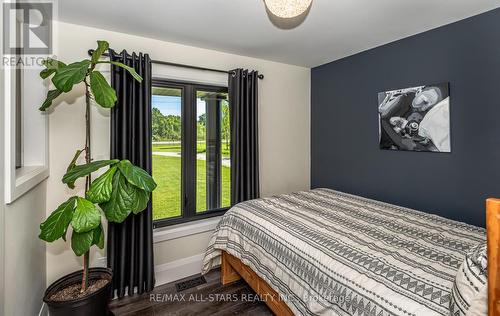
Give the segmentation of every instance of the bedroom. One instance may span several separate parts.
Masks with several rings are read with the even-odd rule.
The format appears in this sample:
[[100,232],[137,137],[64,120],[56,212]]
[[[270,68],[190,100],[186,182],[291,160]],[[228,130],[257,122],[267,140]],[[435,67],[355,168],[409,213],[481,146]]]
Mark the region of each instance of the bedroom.
[[[72,282],[79,302],[121,315],[297,314],[354,315],[382,310],[391,315],[447,315],[458,296],[468,296],[461,302],[459,315],[486,315],[486,278],[497,277],[480,265],[494,256],[482,257],[487,233],[496,241],[495,228],[486,230],[486,199],[500,197],[497,94],[500,75],[499,0],[405,2],[389,0],[378,3],[367,1],[221,1],[91,1],[4,2],[3,8],[2,94],[0,144],[0,315],[57,315],[57,307],[70,305],[73,316],[89,314],[85,307],[74,307],[75,299],[54,301],[47,295],[57,280],[76,272]],[[460,273],[465,257],[475,263],[478,285],[474,290],[453,288]],[[106,281],[102,291],[81,295],[82,268],[89,266],[91,279],[99,270]],[[351,284],[363,298],[363,307],[338,288]],[[379,259],[411,274],[407,277],[376,267]],[[419,282],[430,278],[442,292],[430,291],[426,299]],[[40,39],[32,46],[25,36],[16,36],[26,31]],[[51,90],[61,93],[39,110]],[[416,278],[414,287],[401,289],[407,278]],[[62,220],[48,221],[59,208]],[[381,278],[381,270],[391,274],[391,280]],[[41,63],[48,57],[61,62]],[[97,237],[85,240],[91,231]]]

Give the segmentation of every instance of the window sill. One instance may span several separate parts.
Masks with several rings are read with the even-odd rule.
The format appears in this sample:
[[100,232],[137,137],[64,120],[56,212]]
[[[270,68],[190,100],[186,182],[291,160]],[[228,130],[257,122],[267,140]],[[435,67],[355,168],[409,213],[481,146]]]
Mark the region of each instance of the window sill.
[[33,188],[49,176],[49,171],[48,167],[44,166],[25,166],[15,170],[15,181],[12,186],[6,186],[6,203],[9,204],[13,202],[18,198]]
[[216,227],[222,216],[218,216],[210,218],[206,219],[203,219],[196,221],[159,228],[155,229],[153,235],[153,242],[157,243],[184,237],[196,234],[205,233],[203,232],[213,231]]

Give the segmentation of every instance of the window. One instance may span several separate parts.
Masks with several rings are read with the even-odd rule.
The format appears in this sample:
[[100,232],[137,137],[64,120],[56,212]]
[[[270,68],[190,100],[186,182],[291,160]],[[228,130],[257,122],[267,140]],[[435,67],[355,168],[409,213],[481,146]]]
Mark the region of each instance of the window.
[[229,106],[227,88],[222,87],[162,80],[153,80],[152,97],[152,132],[153,176],[159,187],[153,192],[153,217],[155,227],[164,226],[219,215],[230,207],[230,186],[231,182],[230,161],[230,145]]
[[[41,83],[39,75],[40,69],[25,66],[21,64],[14,67],[4,67],[3,71],[4,93],[5,114],[4,121],[0,127],[4,129],[5,137],[2,152],[5,158],[5,176],[3,180],[5,185],[5,203],[11,203],[48,177],[48,124],[47,115],[38,111],[38,106],[46,99],[47,87]],[[16,26],[13,38],[16,42],[16,46],[21,47],[22,15],[16,17]],[[15,55],[17,60],[24,56],[23,48],[17,48]],[[21,14],[22,10],[17,10],[16,14]]]
[[[14,87],[15,85],[15,116],[16,120],[15,125],[15,168],[17,169],[21,168],[23,164],[22,135],[22,107],[23,97],[22,99],[23,87],[22,68],[20,65],[15,68],[14,74],[15,80]],[[22,23],[18,16],[15,25],[16,25],[15,34],[16,47],[21,47]],[[23,48],[19,48],[15,50],[17,51],[16,58],[21,58],[24,53]]]
[[22,93],[23,93],[22,89],[23,85],[22,76],[22,71],[21,67],[17,67],[15,71],[15,116],[16,120],[15,125],[15,168],[18,169],[23,166],[23,138],[22,131],[23,127],[22,114],[22,104],[23,100]]

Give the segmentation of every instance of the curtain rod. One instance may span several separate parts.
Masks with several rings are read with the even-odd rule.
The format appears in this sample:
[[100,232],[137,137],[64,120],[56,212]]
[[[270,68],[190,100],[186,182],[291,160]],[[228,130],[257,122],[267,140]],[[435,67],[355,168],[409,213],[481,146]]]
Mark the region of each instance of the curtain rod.
[[[171,62],[155,60],[151,60],[152,63],[164,65],[194,69],[205,71],[210,71],[215,72],[226,73],[228,74],[233,72],[229,71],[217,69],[208,68],[196,66],[181,64]],[[91,57],[92,53],[93,55],[94,49],[89,49],[88,53]],[[264,79],[264,75],[259,73],[258,78],[260,79]],[[101,55],[109,57],[109,53],[104,53]],[[119,57],[122,55],[118,54],[115,56]]]

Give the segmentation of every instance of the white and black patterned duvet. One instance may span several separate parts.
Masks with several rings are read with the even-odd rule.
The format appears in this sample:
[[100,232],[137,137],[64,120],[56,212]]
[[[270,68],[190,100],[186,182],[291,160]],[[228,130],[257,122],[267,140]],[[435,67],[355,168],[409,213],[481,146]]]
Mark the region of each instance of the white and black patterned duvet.
[[469,248],[485,240],[484,229],[416,211],[326,189],[318,189],[310,191],[301,192],[245,202],[235,206],[224,215],[212,237],[204,259],[203,273],[207,272],[219,262],[220,250],[227,251],[249,266],[284,298],[292,311],[298,315],[324,314],[331,315],[447,315],[451,289],[457,270]]

